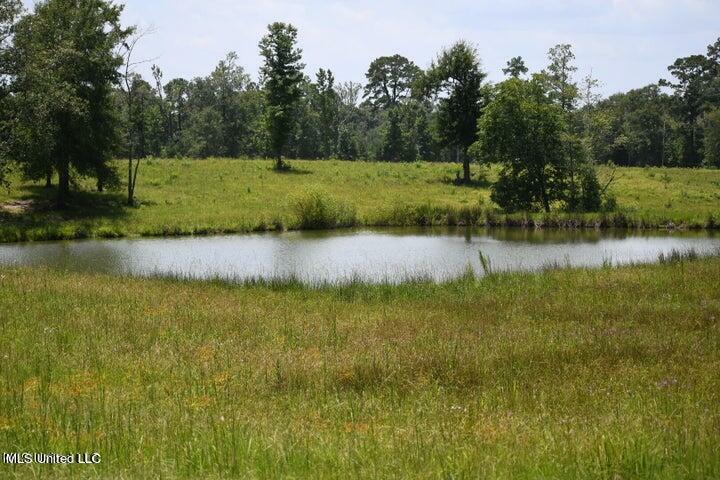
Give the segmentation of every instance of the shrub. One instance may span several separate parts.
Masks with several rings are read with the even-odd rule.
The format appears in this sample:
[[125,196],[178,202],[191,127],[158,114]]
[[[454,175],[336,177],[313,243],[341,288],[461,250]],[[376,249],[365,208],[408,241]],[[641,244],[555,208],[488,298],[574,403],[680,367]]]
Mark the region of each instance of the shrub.
[[353,226],[357,224],[356,211],[354,207],[346,204],[335,199],[321,189],[317,188],[310,188],[293,200],[293,208],[298,219],[299,227],[303,229],[324,229]]

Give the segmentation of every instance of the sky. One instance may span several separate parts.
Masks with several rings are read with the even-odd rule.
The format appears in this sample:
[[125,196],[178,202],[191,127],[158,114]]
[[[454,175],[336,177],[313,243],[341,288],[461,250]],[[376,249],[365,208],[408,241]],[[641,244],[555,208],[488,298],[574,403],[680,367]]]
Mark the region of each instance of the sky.
[[[521,55],[532,72],[541,70],[546,64],[547,50],[560,42],[573,44],[579,79],[590,72],[602,82],[601,92],[605,95],[640,87],[667,76],[667,68],[677,57],[706,52],[706,47],[720,36],[720,0],[467,0],[419,1],[377,0],[354,1],[288,0],[125,0],[124,23],[152,29],[154,33],[144,38],[137,51],[137,59],[152,59],[164,72],[164,78],[206,76],[230,50],[238,54],[240,64],[256,79],[260,63],[257,44],[269,24],[275,21],[289,22],[297,26],[307,74],[313,77],[318,68],[330,68],[338,81],[363,82],[368,65],[376,57],[400,53],[425,68],[441,49],[460,39],[476,44],[489,80],[496,81],[503,79],[502,69],[511,57]],[[139,71],[149,77],[149,65]],[[26,7],[31,7],[34,1],[25,0]]]

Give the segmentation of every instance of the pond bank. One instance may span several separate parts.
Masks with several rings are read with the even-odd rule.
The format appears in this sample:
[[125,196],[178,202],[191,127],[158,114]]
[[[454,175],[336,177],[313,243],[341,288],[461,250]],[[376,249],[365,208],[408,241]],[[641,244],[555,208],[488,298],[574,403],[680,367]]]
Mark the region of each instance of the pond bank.
[[[711,215],[704,221],[692,221],[636,217],[624,212],[573,215],[561,213],[543,214],[505,214],[472,208],[446,208],[427,206],[394,208],[391,212],[363,220],[343,221],[323,225],[323,229],[340,229],[364,227],[455,227],[549,229],[579,229],[602,230],[606,229],[663,230],[691,231],[696,230],[720,230],[720,216]],[[137,238],[203,236],[267,232],[312,231],[316,228],[301,228],[296,221],[281,218],[261,220],[254,223],[239,223],[235,225],[204,225],[201,221],[191,225],[160,224],[135,230],[135,225],[123,225],[115,222],[63,219],[59,212],[55,218],[38,217],[28,214],[0,215],[0,243],[85,239]]]

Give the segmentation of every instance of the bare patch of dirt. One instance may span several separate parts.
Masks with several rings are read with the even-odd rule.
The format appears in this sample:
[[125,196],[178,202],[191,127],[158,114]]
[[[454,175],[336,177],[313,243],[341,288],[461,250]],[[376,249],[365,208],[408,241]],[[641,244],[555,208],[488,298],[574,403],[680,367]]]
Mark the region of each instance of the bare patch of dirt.
[[28,212],[34,208],[36,202],[33,200],[16,200],[0,204],[0,211],[11,214],[20,215]]

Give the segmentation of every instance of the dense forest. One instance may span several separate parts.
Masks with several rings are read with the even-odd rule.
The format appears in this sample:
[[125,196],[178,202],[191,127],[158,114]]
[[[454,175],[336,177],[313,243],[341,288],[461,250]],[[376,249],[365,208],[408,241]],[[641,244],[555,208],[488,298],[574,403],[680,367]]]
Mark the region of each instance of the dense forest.
[[[2,157],[20,165],[27,179],[52,181],[59,174],[61,190],[67,191],[74,174],[97,177],[99,189],[120,184],[106,162],[112,158],[130,158],[128,180],[131,198],[138,159],[149,157],[274,157],[282,168],[284,158],[396,161],[461,161],[465,166],[462,180],[470,181],[469,162],[502,162],[507,179],[523,178],[523,171],[543,175],[547,168],[563,169],[565,178],[583,178],[583,170],[567,166],[612,163],[622,166],[720,167],[720,38],[705,53],[677,59],[669,68],[669,79],[603,99],[598,93],[600,81],[589,75],[580,79],[571,45],[561,44],[549,49],[547,66],[541,71],[530,73],[521,56],[510,59],[503,71],[508,80],[494,84],[488,81],[476,48],[463,40],[441,51],[426,69],[395,53],[371,61],[364,84],[338,81],[329,67],[308,76],[297,43],[298,32],[290,25],[273,23],[258,47],[266,62],[256,78],[243,68],[234,52],[228,53],[208,75],[189,79],[164,77],[161,65],[152,65],[152,79],[137,74],[136,47],[142,44],[144,33],[119,24],[122,7],[102,0],[47,0],[36,4],[33,12],[23,12],[19,0],[1,0],[0,5],[0,88]],[[548,208],[551,186],[545,186],[529,201],[495,195],[496,201],[511,209],[529,208],[531,202]],[[540,132],[552,132],[543,145],[530,145]],[[527,165],[529,155],[540,158],[537,170]],[[568,182],[555,197],[567,199]],[[534,180],[525,186],[534,189]]]

